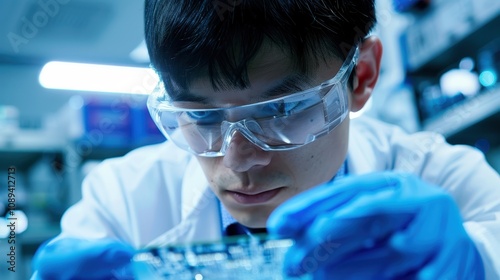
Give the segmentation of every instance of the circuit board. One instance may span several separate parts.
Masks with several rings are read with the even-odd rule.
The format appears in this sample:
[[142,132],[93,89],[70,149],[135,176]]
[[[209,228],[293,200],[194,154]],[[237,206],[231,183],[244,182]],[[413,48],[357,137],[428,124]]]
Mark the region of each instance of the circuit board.
[[277,240],[269,239],[263,236],[249,238],[245,237],[225,239],[217,242],[172,245],[144,250],[136,254],[133,260],[134,277],[139,280],[147,279],[160,280],[225,280],[244,279],[273,280],[303,280],[310,279],[307,275],[299,278],[291,278],[283,275],[283,262],[288,248],[293,245],[293,241],[288,239]]

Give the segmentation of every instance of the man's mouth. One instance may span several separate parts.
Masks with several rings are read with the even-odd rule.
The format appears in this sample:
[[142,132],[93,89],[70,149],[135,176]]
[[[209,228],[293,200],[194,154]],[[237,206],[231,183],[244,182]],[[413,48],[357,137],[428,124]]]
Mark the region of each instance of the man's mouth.
[[241,204],[255,204],[264,203],[270,200],[278,194],[284,187],[274,189],[270,190],[261,192],[239,191],[226,191],[235,201]]

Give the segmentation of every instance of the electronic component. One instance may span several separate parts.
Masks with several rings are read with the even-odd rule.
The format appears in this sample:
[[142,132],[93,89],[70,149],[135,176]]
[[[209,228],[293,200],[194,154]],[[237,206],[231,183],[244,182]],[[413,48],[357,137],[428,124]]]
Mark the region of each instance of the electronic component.
[[281,280],[298,279],[303,280],[310,279],[310,275],[297,278],[291,278],[283,275],[283,263],[287,249],[293,244],[293,240],[285,239],[280,240],[269,239],[264,235],[258,235],[253,237],[231,237],[218,242],[207,243],[180,244],[144,250],[136,254],[133,260],[133,268],[136,279],[173,280],[230,280],[237,279]]

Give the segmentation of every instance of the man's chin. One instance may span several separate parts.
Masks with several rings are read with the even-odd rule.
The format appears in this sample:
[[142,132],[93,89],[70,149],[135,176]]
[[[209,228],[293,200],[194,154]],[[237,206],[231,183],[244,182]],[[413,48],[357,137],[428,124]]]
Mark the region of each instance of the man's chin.
[[261,206],[260,208],[256,207],[253,209],[228,209],[233,218],[234,218],[241,224],[247,227],[252,228],[265,228],[266,226],[267,220],[271,213],[277,206],[267,206],[265,207]]

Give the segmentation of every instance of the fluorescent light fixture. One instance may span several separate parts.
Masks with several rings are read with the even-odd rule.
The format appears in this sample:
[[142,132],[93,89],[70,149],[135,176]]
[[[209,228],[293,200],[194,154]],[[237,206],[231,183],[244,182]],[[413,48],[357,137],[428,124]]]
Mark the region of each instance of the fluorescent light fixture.
[[52,89],[75,90],[81,91],[104,92],[139,94],[148,94],[152,92],[159,83],[159,78],[153,69],[149,68],[129,67],[106,65],[90,64],[53,61],[48,63],[43,67],[39,77],[39,82],[43,87]]

